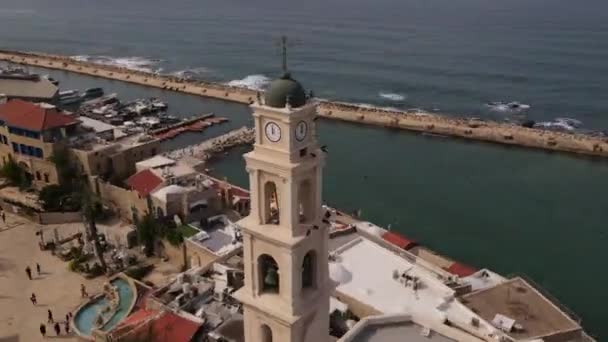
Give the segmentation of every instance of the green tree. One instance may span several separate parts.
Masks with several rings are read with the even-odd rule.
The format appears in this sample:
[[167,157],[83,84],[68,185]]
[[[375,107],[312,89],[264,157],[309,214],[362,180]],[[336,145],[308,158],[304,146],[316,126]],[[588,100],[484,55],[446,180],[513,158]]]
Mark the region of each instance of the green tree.
[[145,247],[145,254],[150,257],[154,251],[154,245],[157,237],[162,235],[162,231],[161,227],[152,216],[148,212],[143,218],[137,225],[137,230],[140,243]]
[[90,190],[83,186],[83,203],[81,212],[84,219],[83,221],[86,229],[88,241],[93,240],[94,253],[98,260],[103,271],[107,271],[107,265],[104,258],[96,223],[97,218],[101,215],[102,207],[100,202],[95,197]]
[[74,186],[74,182],[76,177],[76,171],[70,163],[69,155],[67,149],[61,148],[57,148],[53,153],[53,155],[49,158],[51,162],[53,162],[57,168],[58,176],[60,184],[70,187]]
[[8,162],[4,164],[0,172],[2,176],[8,179],[11,183],[20,187],[21,188],[28,188],[31,184],[31,180],[27,176],[25,171],[11,158],[9,158]]

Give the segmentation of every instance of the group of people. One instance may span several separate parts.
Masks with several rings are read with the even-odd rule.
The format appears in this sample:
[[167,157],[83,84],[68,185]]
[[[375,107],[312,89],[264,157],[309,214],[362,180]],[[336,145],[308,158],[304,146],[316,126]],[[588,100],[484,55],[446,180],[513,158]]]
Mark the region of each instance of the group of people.
[[[48,308],[48,317],[47,324],[50,324],[53,328],[57,337],[61,335],[61,326],[60,322],[55,322],[52,311]],[[68,312],[65,316],[65,320],[63,323],[65,334],[68,335],[70,334],[70,321],[72,318],[72,313]],[[41,323],[39,328],[40,332],[43,338],[46,337],[47,328],[45,323]]]
[[[26,273],[30,281],[31,280],[33,279],[32,274],[32,269],[29,267],[31,266],[27,266],[25,270]],[[36,262],[36,270],[39,277],[41,274],[41,267],[38,262],[37,264]]]
[[[71,312],[68,312],[65,316],[65,321],[61,322],[57,322],[54,318],[51,309],[47,309],[48,318],[46,323],[41,323],[39,329],[41,334],[43,338],[46,337],[47,331],[47,324],[49,324],[55,332],[56,336],[60,336],[62,332],[62,326],[64,331],[67,336],[71,333],[70,322],[73,316]],[[25,272],[30,280],[34,279],[33,278],[33,272],[30,266],[26,266]],[[89,297],[88,293],[84,284],[81,284],[80,288],[81,296],[84,297]],[[32,293],[30,299],[33,305],[37,305],[37,298],[35,293]],[[36,271],[39,276],[41,275],[41,267],[39,263],[35,264]]]

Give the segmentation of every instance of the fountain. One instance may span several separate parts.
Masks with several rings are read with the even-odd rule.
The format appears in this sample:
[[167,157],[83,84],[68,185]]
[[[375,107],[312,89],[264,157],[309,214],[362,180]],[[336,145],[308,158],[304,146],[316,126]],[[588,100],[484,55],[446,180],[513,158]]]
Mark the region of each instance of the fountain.
[[76,332],[84,339],[93,340],[92,336],[96,331],[107,332],[114,328],[117,324],[129,314],[136,301],[137,296],[135,287],[125,276],[118,276],[103,286],[103,293],[97,296],[79,308],[75,313],[73,322]]

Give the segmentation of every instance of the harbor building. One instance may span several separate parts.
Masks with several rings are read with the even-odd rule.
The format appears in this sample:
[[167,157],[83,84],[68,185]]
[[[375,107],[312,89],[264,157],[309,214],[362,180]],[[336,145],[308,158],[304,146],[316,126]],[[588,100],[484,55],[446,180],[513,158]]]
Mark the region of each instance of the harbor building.
[[22,168],[26,175],[35,187],[40,188],[50,184],[58,183],[58,173],[55,163],[50,160],[56,150],[60,147],[60,143],[66,138],[75,134],[79,124],[78,120],[58,110],[54,107],[42,104],[39,105],[21,100],[10,100],[0,106],[0,154],[3,165],[12,159]]
[[68,151],[68,156],[83,176],[101,176],[109,179],[126,177],[135,172],[135,164],[142,160],[156,155],[159,151],[160,141],[143,133],[128,135],[117,129],[109,130],[107,125],[101,127],[93,125],[90,119],[83,122],[79,118],[45,103],[38,104],[16,99],[0,104],[0,157],[4,165],[11,158],[20,166],[35,187],[40,188],[50,184],[56,184],[60,181],[57,169],[52,157],[60,151]]
[[306,342],[329,341],[329,298],[332,286],[328,271],[328,231],[323,227],[321,210],[323,154],[317,144],[315,123],[316,103],[308,98],[302,86],[286,72],[281,78],[273,81],[263,100],[259,98],[257,103],[252,104],[256,135],[253,151],[244,155],[251,188],[251,210],[249,216],[237,223],[242,227],[245,285],[234,294],[243,305],[245,342],[297,341]]
[[54,103],[58,96],[59,89],[52,81],[45,77],[35,74],[30,74],[18,71],[4,71],[0,73],[0,94],[4,95],[7,99],[18,99],[35,102],[41,102]]
[[154,156],[160,151],[160,141],[144,133],[139,133],[131,135],[126,135],[121,132],[119,136],[115,132],[113,140],[106,140],[107,136],[104,130],[101,137],[94,130],[88,134],[83,134],[73,138],[69,142],[69,146],[74,156],[79,162],[78,166],[82,175],[103,177],[105,179],[113,179],[118,180],[123,179],[134,173],[136,169],[135,164],[140,161]]

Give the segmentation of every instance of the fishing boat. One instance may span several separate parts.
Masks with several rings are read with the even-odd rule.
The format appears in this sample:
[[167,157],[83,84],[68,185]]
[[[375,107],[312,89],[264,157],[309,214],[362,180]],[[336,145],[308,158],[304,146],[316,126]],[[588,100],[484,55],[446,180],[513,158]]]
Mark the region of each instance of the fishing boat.
[[104,95],[104,92],[102,88],[97,87],[95,88],[89,88],[84,91],[82,95],[83,98],[96,98],[100,97]]
[[150,101],[150,103],[153,109],[156,110],[166,110],[168,107],[168,105],[164,102],[157,98],[152,98]]
[[74,104],[82,102],[83,99],[81,98],[79,94],[71,94],[73,95],[61,96],[59,99],[59,104],[64,105],[64,106],[67,105]]

